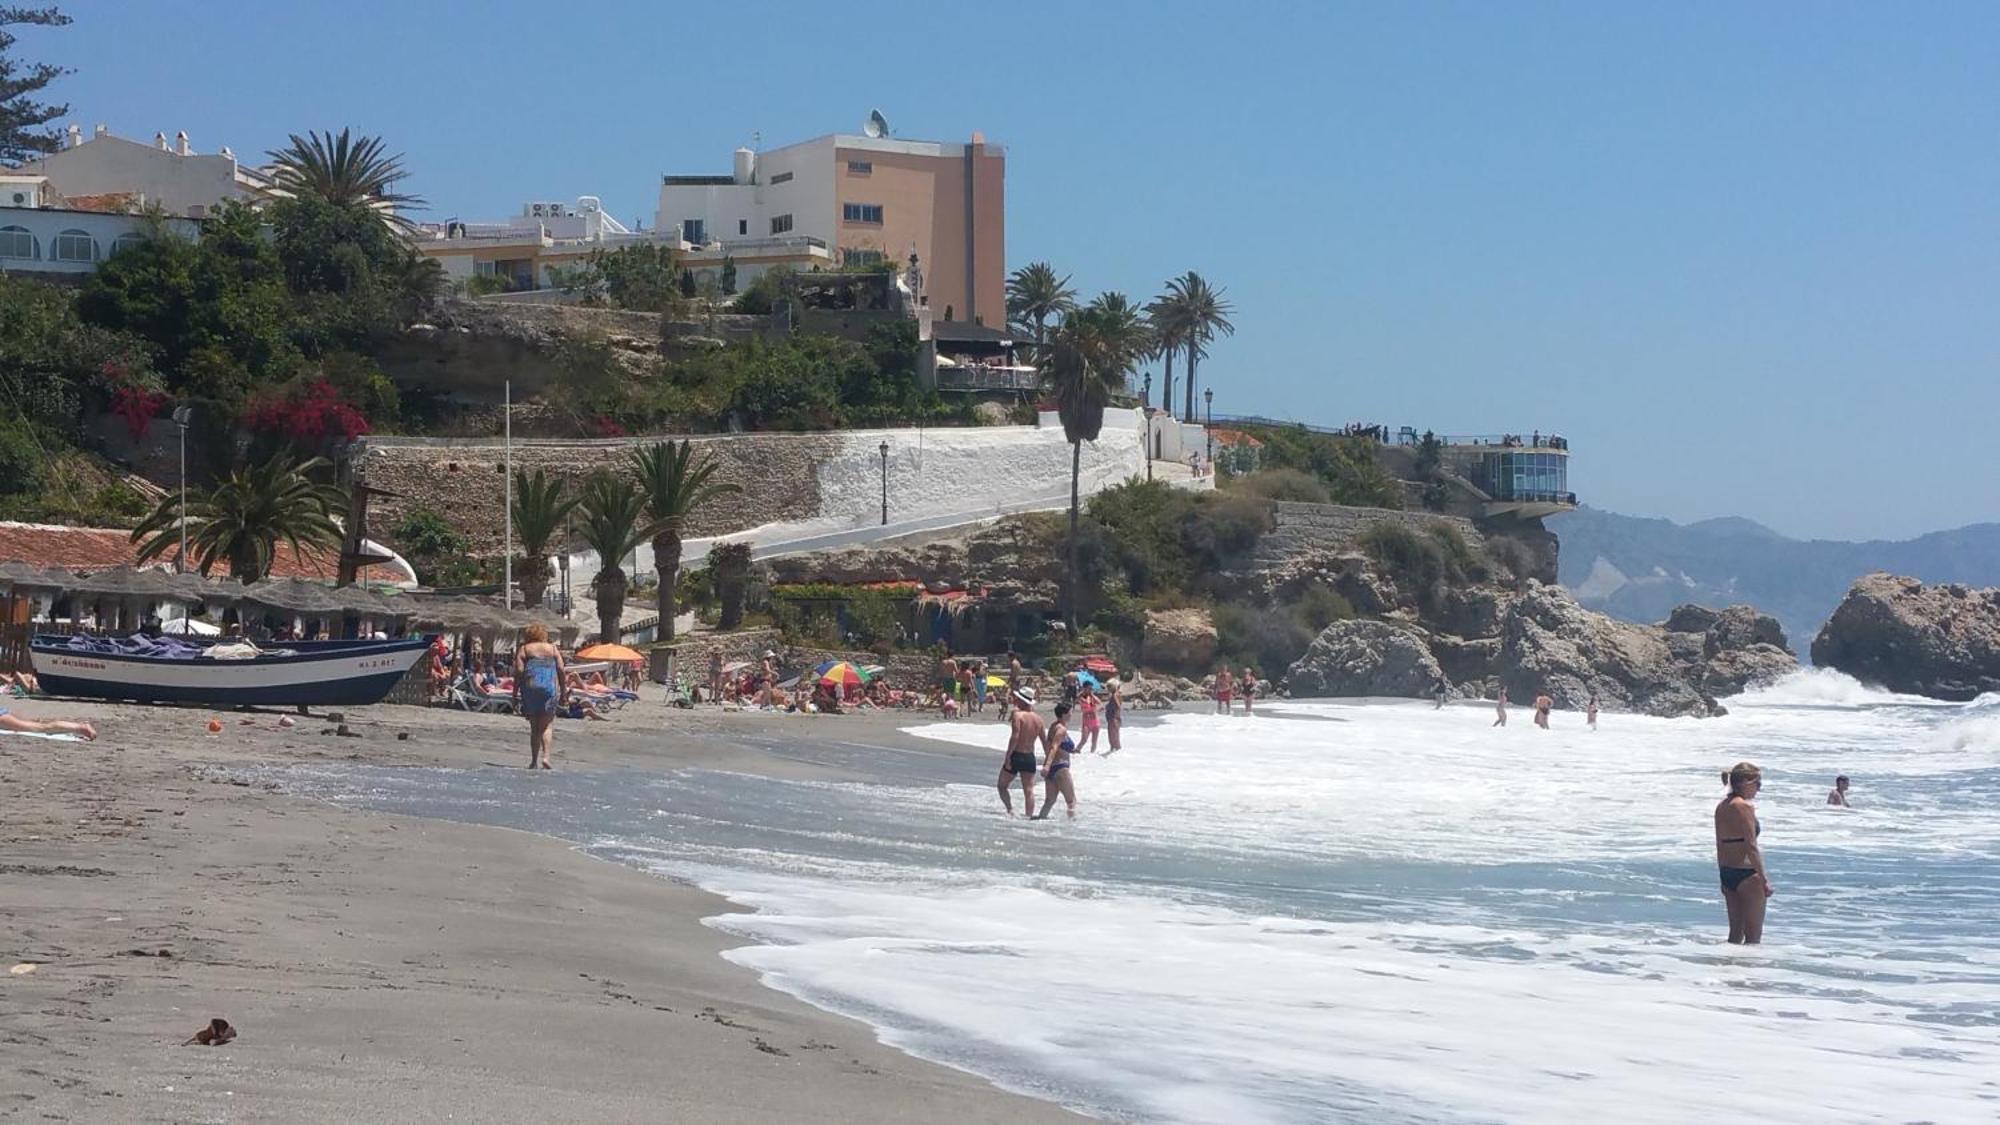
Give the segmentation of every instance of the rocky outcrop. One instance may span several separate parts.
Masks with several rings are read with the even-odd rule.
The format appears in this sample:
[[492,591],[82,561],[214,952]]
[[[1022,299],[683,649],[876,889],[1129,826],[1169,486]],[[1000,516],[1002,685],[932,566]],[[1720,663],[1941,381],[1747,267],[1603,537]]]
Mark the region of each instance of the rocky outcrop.
[[1501,681],[1512,699],[1525,700],[1546,692],[1563,707],[1582,708],[1594,692],[1603,707],[1666,716],[1706,716],[1726,713],[1716,699],[1774,679],[1798,668],[1775,620],[1746,606],[1717,611],[1691,606],[1679,608],[1659,627],[1625,623],[1582,608],[1563,588],[1532,583],[1509,611],[1501,634]]
[[1213,619],[1204,608],[1147,611],[1144,625],[1143,652],[1145,663],[1150,666],[1173,669],[1197,675],[1211,669],[1216,655],[1218,637]]
[[768,581],[778,584],[803,583],[854,584],[891,581],[916,581],[936,590],[971,586],[982,591],[985,601],[994,608],[1052,612],[1057,607],[1062,576],[1062,552],[1041,526],[1027,520],[1003,519],[969,534],[922,537],[922,541],[891,542],[879,547],[817,551],[779,557],[764,563]]
[[1927,585],[1910,578],[1875,572],[1856,581],[1810,646],[1814,664],[1837,669],[1867,683],[1891,690],[1955,701],[1967,701],[1985,692],[2000,691],[2000,588],[1977,590],[1959,584]]
[[1352,620],[1331,623],[1291,668],[1286,679],[1292,697],[1355,697],[1359,696],[1428,697],[1443,672],[1420,633],[1379,621]]

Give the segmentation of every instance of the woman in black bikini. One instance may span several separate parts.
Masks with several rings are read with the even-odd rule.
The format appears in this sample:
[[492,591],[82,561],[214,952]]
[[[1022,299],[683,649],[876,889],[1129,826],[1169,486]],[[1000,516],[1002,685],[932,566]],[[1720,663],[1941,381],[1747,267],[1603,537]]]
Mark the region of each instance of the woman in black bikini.
[[1044,802],[1035,819],[1046,819],[1059,793],[1065,799],[1067,816],[1074,819],[1076,802],[1071,772],[1071,754],[1076,748],[1065,724],[1072,706],[1066,702],[1056,705],[1054,721],[1044,734],[1045,753],[1044,758]]
[[1760,944],[1768,899],[1775,891],[1768,878],[1758,838],[1762,830],[1751,802],[1761,789],[1761,769],[1750,762],[1739,762],[1726,775],[1731,790],[1715,809],[1716,846],[1721,886],[1729,921],[1729,942],[1733,944]]

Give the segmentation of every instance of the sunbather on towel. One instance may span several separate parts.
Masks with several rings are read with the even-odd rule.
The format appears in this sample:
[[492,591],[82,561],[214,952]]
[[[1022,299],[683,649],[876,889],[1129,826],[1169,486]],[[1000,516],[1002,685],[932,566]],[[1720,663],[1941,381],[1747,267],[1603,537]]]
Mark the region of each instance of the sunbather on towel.
[[0,730],[25,733],[44,734],[70,733],[78,735],[86,740],[95,740],[97,733],[93,724],[85,720],[33,720],[14,714],[4,707],[0,707]]

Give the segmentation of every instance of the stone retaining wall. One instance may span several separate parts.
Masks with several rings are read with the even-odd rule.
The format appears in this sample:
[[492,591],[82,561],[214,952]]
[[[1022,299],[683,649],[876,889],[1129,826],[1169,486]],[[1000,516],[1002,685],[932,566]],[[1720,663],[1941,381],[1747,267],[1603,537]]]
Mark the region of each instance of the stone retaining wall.
[[[401,495],[376,499],[371,506],[370,527],[375,536],[393,544],[396,521],[412,510],[429,509],[445,516],[471,540],[474,555],[495,556],[500,552],[504,529],[504,450],[499,442],[480,440],[364,438],[355,458],[361,481]],[[715,480],[737,484],[743,492],[714,501],[700,510],[683,534],[690,538],[729,534],[775,521],[810,519],[820,514],[820,469],[841,444],[839,436],[820,434],[746,434],[693,436],[696,448],[712,456],[719,467]],[[516,441],[512,454],[516,470],[538,470],[578,483],[601,467],[625,472],[629,451],[664,439],[660,437],[628,439]]]
[[1485,552],[1485,539],[1478,527],[1469,519],[1427,512],[1283,501],[1276,502],[1276,528],[1260,542],[1257,552],[1258,564],[1266,564],[1307,552],[1322,553],[1353,550],[1367,530],[1385,524],[1397,524],[1422,533],[1435,526],[1449,526],[1458,532],[1475,552]]

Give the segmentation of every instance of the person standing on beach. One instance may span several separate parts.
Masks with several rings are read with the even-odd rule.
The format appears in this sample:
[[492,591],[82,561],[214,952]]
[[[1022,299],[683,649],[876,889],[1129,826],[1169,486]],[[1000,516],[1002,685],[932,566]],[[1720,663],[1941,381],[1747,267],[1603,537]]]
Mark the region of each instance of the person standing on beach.
[[986,666],[984,660],[973,663],[972,682],[974,699],[973,708],[975,713],[983,714],[985,708],[988,688]]
[[1245,704],[1245,711],[1246,717],[1252,713],[1256,693],[1259,683],[1252,669],[1246,666],[1242,671],[1240,692]]
[[998,778],[998,792],[1009,817],[1014,815],[1009,788],[1017,777],[1024,795],[1023,811],[1032,815],[1034,808],[1034,783],[1037,770],[1035,747],[1045,734],[1044,722],[1034,709],[1035,700],[1032,688],[1022,687],[1011,694],[1010,737]]
[[1836,777],[1833,789],[1828,793],[1826,805],[1844,808],[1851,808],[1847,796],[1850,782],[1846,775],[1841,775]]
[[1596,730],[1599,709],[1598,694],[1593,690],[1590,694],[1587,706],[1587,725],[1592,730]]
[[1435,678],[1432,688],[1435,703],[1434,710],[1441,710],[1445,705],[1449,691],[1449,684],[1445,676],[1441,673]]
[[1536,696],[1534,703],[1534,724],[1545,730],[1550,729],[1549,719],[1553,704],[1552,698],[1545,692]]
[[[1066,703],[1059,703],[1054,710],[1055,720],[1045,731],[1042,737],[1044,747],[1045,783],[1044,802],[1034,819],[1047,819],[1058,794],[1065,799],[1067,815],[1073,819],[1077,813],[1071,766],[1071,756],[1076,747],[1065,724],[1072,707]],[[1091,698],[1086,687],[1085,699]]]
[[1503,727],[1507,725],[1507,693],[1503,687],[1498,694],[1496,705],[1496,719],[1492,727]]
[[1122,685],[1120,680],[1115,677],[1106,683],[1106,695],[1104,709],[1104,725],[1108,748],[1105,753],[1107,757],[1121,748],[1122,708]]
[[513,695],[516,709],[528,722],[530,729],[530,769],[552,770],[551,762],[553,725],[559,709],[567,704],[566,669],[560,649],[549,641],[546,626],[532,622],[523,631],[514,655]]
[[1212,688],[1216,704],[1216,713],[1224,715],[1232,714],[1233,680],[1226,665],[1219,668],[1214,678]]
[[1727,773],[1730,791],[1717,806],[1714,814],[1717,855],[1721,887],[1727,911],[1730,944],[1761,944],[1768,898],[1776,892],[1770,883],[1759,843],[1761,828],[1751,801],[1761,792],[1761,769],[1750,762],[1739,762]]

